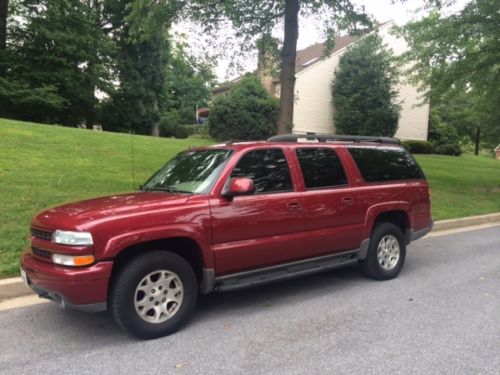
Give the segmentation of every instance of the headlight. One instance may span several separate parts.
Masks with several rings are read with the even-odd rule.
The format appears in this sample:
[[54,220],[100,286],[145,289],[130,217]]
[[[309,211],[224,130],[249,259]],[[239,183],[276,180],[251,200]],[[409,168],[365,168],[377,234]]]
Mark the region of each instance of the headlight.
[[61,265],[70,266],[84,266],[92,264],[95,260],[94,256],[90,255],[81,255],[75,256],[59,254],[52,254],[52,259],[53,263]]
[[67,245],[83,246],[88,245],[93,245],[93,241],[91,233],[87,232],[77,232],[56,230],[52,236],[52,241],[55,243]]

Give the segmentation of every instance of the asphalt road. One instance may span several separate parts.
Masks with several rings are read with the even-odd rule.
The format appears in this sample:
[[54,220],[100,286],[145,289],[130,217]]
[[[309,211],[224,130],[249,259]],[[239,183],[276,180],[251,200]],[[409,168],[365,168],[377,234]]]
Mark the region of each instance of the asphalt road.
[[405,269],[396,280],[381,282],[371,281],[361,276],[354,267],[244,291],[216,294],[202,297],[194,317],[184,329],[173,336],[151,341],[137,341],[118,329],[107,314],[87,314],[74,311],[62,311],[54,304],[48,303],[0,311],[0,373],[17,374],[83,373],[218,374],[459,374],[500,374],[500,226],[486,229],[418,240],[409,247]]

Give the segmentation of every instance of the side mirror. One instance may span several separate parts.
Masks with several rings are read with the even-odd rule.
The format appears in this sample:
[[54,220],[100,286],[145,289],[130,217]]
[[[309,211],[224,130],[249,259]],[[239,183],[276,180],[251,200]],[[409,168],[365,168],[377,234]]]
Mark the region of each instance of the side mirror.
[[230,179],[229,183],[224,191],[222,195],[229,198],[240,195],[247,195],[251,194],[255,191],[253,180],[249,178],[245,178],[241,177],[242,178],[234,178]]

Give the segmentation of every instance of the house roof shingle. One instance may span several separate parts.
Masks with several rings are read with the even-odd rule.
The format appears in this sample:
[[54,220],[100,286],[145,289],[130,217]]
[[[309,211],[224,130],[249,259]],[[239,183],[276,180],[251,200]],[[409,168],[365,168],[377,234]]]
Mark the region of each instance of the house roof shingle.
[[[304,49],[297,51],[296,60],[296,65],[295,69],[297,73],[319,61],[323,56],[326,46],[326,42],[322,43],[318,43],[310,46]],[[349,45],[355,41],[358,37],[346,35],[348,36],[340,36],[335,39],[335,46],[332,52],[333,53]]]
[[[299,51],[298,49],[296,56],[295,72],[297,73],[315,64],[321,60],[326,47],[326,42],[321,43],[317,43]],[[356,41],[359,37],[355,36],[348,35],[344,36],[340,36],[335,38],[335,46],[331,53],[334,53],[351,44]],[[213,94],[221,93],[229,90],[243,78],[240,76],[215,88]],[[278,76],[273,82],[279,82]]]

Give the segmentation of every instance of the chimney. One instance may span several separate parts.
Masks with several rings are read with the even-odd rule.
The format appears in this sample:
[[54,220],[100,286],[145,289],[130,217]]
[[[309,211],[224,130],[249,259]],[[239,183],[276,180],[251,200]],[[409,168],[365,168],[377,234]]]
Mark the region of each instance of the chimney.
[[275,84],[274,82],[277,78],[277,70],[279,58],[279,41],[271,36],[270,34],[266,34],[257,42],[258,54],[258,59],[257,76],[262,85],[271,96],[276,96]]

